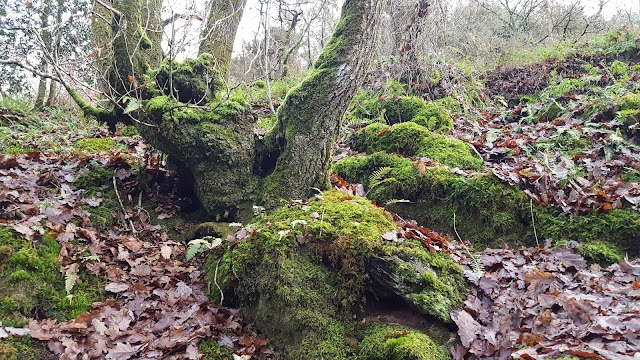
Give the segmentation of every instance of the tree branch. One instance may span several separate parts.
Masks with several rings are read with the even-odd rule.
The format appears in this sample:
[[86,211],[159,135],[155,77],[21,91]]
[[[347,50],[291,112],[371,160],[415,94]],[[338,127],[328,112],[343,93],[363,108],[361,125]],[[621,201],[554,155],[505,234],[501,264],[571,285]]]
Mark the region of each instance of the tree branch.
[[111,6],[107,4],[101,0],[95,0],[96,2],[102,6],[116,15],[120,17],[124,16],[123,15],[121,12]]

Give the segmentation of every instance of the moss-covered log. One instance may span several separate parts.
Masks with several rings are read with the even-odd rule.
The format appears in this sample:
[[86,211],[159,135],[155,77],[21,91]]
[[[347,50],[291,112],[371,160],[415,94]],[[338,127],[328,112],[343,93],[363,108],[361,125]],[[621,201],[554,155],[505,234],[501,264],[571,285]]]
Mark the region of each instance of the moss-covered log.
[[328,188],[328,171],[331,165],[330,155],[339,130],[340,121],[364,76],[377,38],[377,27],[385,0],[347,0],[343,6],[340,20],[330,40],[325,47],[314,65],[313,72],[296,88],[289,93],[278,111],[278,123],[272,133],[267,136],[266,147],[277,160],[274,172],[267,178],[264,191],[266,200],[270,202],[278,198],[304,198],[311,194],[313,188]]

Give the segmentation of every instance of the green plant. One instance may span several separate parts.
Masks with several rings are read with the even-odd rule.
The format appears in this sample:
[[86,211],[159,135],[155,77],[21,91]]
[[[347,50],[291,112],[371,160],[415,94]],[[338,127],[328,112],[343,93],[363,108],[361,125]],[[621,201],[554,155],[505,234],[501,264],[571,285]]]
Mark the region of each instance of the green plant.
[[208,250],[211,250],[218,247],[222,244],[223,240],[212,236],[205,236],[205,237],[189,241],[186,254],[186,259],[189,260],[193,259],[195,256]]

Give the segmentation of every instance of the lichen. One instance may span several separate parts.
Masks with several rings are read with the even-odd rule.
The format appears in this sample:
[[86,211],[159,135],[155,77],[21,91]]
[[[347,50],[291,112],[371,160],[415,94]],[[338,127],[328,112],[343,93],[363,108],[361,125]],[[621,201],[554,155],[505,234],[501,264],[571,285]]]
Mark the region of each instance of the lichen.
[[411,329],[395,325],[389,325],[377,324],[369,327],[365,333],[365,337],[360,344],[360,351],[356,359],[361,360],[445,360],[450,359],[447,351],[439,346],[427,335]]
[[412,122],[396,124],[390,127],[378,123],[369,125],[357,133],[356,145],[359,150],[371,153],[379,151],[384,151],[392,153],[397,153],[408,156],[428,157],[443,164],[453,167],[478,170],[484,167],[483,161],[470,149],[469,145],[459,140],[431,132],[423,126]]
[[83,150],[92,153],[107,152],[116,145],[115,144],[114,140],[110,138],[84,138],[76,141],[74,145],[76,149]]

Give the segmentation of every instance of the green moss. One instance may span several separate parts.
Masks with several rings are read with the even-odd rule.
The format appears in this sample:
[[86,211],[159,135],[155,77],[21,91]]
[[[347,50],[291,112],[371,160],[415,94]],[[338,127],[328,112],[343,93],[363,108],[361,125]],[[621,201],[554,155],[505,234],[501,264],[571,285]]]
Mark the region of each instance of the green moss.
[[181,62],[177,61],[165,60],[159,69],[153,70],[148,73],[146,78],[155,80],[152,84],[147,84],[150,89],[148,95],[155,96],[162,94],[169,94],[183,103],[196,103],[200,105],[205,105],[214,101],[218,98],[218,94],[225,86],[216,67],[215,60],[212,55],[204,53],[195,59],[187,59]]
[[207,339],[199,343],[199,348],[203,355],[205,360],[229,360],[233,359],[233,353],[232,349],[219,345],[218,345],[216,341]]
[[52,318],[64,321],[74,318],[90,309],[92,302],[99,300],[102,296],[102,286],[96,278],[88,276],[81,272],[79,281],[74,287],[71,298],[66,296],[64,276],[60,273],[60,265],[57,261],[60,250],[60,246],[55,239],[47,235],[34,243],[13,235],[10,229],[5,227],[0,227],[0,245],[11,246],[14,253],[0,271],[0,322],[7,326],[25,326],[32,317],[43,318]]
[[450,323],[451,319],[449,313],[452,308],[461,307],[466,297],[466,284],[461,267],[446,255],[425,251],[421,244],[408,242],[398,246],[384,246],[386,262],[394,266],[393,281],[402,292],[402,296],[411,299],[412,304],[423,313],[428,314],[446,323]]
[[[451,131],[453,127],[453,121],[446,108],[438,102],[427,103],[424,99],[413,96],[380,96],[376,97],[371,94],[360,92],[354,101],[352,114],[358,118],[372,119],[383,118],[390,124],[394,124],[412,121],[421,125],[432,131],[437,132],[446,133]],[[452,102],[442,101],[452,106]]]
[[468,144],[456,139],[433,133],[423,126],[410,122],[395,124],[389,128],[382,124],[371,124],[358,132],[356,142],[358,149],[371,153],[378,151],[383,151],[397,153],[407,156],[425,156],[449,166],[465,169],[482,169],[484,165],[482,159],[472,152]]
[[616,245],[602,241],[592,241],[579,245],[576,250],[582,256],[589,261],[601,264],[601,265],[606,266],[614,263],[618,263],[624,256],[622,252]]
[[88,171],[80,175],[75,179],[74,183],[77,188],[88,190],[99,188],[103,186],[111,184],[113,177],[115,173],[114,170],[103,167],[96,165],[92,165]]
[[75,148],[77,149],[86,151],[92,153],[104,152],[108,152],[111,148],[115,146],[114,140],[110,138],[86,138],[84,139],[80,139],[75,142]]
[[[446,233],[453,233],[453,218],[455,213],[457,229],[464,240],[470,241],[480,248],[488,245],[500,247],[504,243],[515,245],[535,245],[529,198],[518,187],[511,187],[502,183],[492,175],[480,175],[469,177],[454,174],[441,167],[426,168],[421,176],[417,163],[406,158],[379,152],[371,155],[346,158],[335,164],[333,170],[348,181],[364,184],[368,197],[377,201],[386,202],[393,199],[411,199],[411,204],[398,203],[390,207],[404,216],[418,220],[421,224]],[[632,254],[640,254],[640,213],[630,208],[616,209],[608,212],[588,214],[570,219],[553,209],[534,205],[533,211],[538,237],[559,240],[575,240],[581,242],[607,240]],[[372,188],[369,180],[370,174],[383,167],[391,167],[386,177],[395,181],[387,181]]]
[[121,134],[123,136],[131,137],[134,136],[139,135],[138,129],[134,127],[136,126],[126,126],[122,129]]
[[0,339],[0,360],[49,360],[58,359],[55,355],[46,350],[42,344],[34,341],[29,335],[17,338],[8,337],[10,338]]
[[[622,175],[621,178],[623,181],[636,183],[640,182],[640,170],[631,169],[627,169]],[[1,265],[1,260],[0,263]]]
[[427,335],[411,329],[400,326],[384,325],[373,325],[368,328],[364,338],[360,345],[360,350],[357,360],[443,360],[450,359],[447,351],[439,346]]
[[[450,276],[456,265],[437,256],[428,254],[426,249],[397,249],[383,240],[382,235],[396,227],[388,213],[364,199],[329,190],[308,203],[276,210],[255,224],[255,234],[210,257],[207,267],[207,280],[213,284],[210,297],[218,303],[223,299],[217,286],[222,287],[225,301],[235,301],[243,311],[275,345],[283,348],[286,356],[293,359],[353,359],[357,351],[347,339],[356,336],[356,325],[352,321],[352,314],[358,311],[365,301],[365,288],[370,282],[366,266],[374,256],[411,257],[423,261],[438,276],[444,276],[450,282]],[[437,291],[448,291],[438,279],[428,282],[416,279],[413,275],[405,284],[426,286],[416,293],[433,294]],[[454,299],[436,298],[443,301],[443,308],[459,300],[461,295],[452,291],[446,294]],[[434,312],[442,314],[440,308]]]

